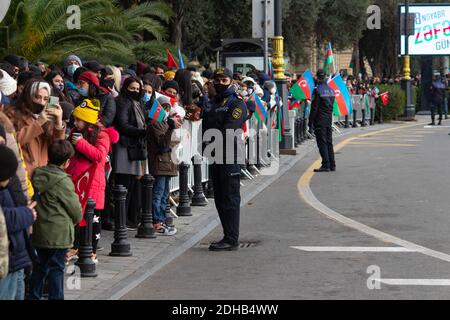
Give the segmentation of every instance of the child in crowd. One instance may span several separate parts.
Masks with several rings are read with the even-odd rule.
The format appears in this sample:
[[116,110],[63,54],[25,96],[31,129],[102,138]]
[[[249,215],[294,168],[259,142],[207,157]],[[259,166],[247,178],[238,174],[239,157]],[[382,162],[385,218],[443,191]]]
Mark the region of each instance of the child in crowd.
[[158,101],[166,112],[167,117],[164,121],[160,122],[150,119],[148,127],[147,141],[148,145],[148,158],[149,172],[155,179],[153,190],[152,206],[154,227],[159,234],[171,236],[177,233],[176,227],[166,225],[166,210],[170,189],[170,178],[177,175],[177,167],[172,158],[172,152],[171,143],[174,130],[181,127],[181,120],[178,118],[169,118],[168,116],[171,110],[171,106],[170,99],[164,96],[160,96]]
[[63,140],[58,140],[49,146],[48,154],[49,162],[48,166],[36,168],[32,180],[37,195],[37,211],[39,216],[33,228],[32,242],[37,252],[38,260],[35,264],[31,280],[30,294],[29,299],[38,300],[42,298],[44,282],[47,277],[48,282],[49,300],[64,300],[64,279],[65,259],[67,250],[73,246],[74,238],[74,226],[80,222],[82,217],[82,211],[78,196],[75,192],[73,183],[69,175],[65,173],[71,158],[74,154],[74,150],[70,142]]
[[10,188],[10,180],[15,177],[18,166],[18,161],[13,151],[4,145],[0,145],[0,205],[4,213],[9,243],[9,263],[8,274],[5,279],[0,280],[0,300],[23,300],[25,295],[24,270],[31,265],[30,257],[27,248],[27,244],[29,240],[28,232],[28,228],[32,226],[37,217],[35,209],[36,203],[32,202],[27,206],[18,206],[17,194]]
[[[100,104],[98,100],[92,100],[86,99],[74,110],[73,115],[75,122],[75,128],[69,137],[70,141],[75,149],[75,154],[70,163],[67,172],[72,176],[72,180],[75,181],[95,165],[95,171],[89,192],[88,198],[91,198],[96,204],[93,225],[93,255],[92,259],[97,263],[97,248],[100,237],[101,229],[100,218],[101,212],[104,208],[106,183],[105,168],[108,154],[112,144],[117,143],[119,136],[116,130],[111,127],[107,129],[99,122],[99,118]],[[86,224],[80,223],[81,228]]]

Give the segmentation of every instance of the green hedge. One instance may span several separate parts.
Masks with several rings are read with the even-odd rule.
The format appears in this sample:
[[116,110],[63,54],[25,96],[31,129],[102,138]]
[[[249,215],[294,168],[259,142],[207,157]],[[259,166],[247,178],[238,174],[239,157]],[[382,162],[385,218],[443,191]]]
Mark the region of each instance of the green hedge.
[[[383,119],[386,121],[397,120],[399,116],[403,115],[405,107],[406,101],[406,96],[400,85],[379,85],[380,93],[389,92],[389,102],[388,106],[383,106],[381,99],[377,99],[377,106],[382,108],[383,113]],[[413,97],[414,99],[414,92]]]

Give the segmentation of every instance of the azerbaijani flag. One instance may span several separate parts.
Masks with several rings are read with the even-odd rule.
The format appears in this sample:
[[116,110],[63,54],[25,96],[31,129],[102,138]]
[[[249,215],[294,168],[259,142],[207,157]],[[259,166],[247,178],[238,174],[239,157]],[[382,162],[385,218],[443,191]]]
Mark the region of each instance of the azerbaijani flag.
[[153,120],[158,122],[162,122],[164,120],[167,113],[159,103],[157,99],[156,98],[149,112],[149,118]]
[[254,93],[250,96],[250,100],[254,102],[256,106],[255,115],[259,122],[261,122],[265,123],[265,122],[268,117],[267,111],[266,110],[260,98]]
[[349,115],[353,113],[351,96],[345,83],[340,75],[339,75],[329,80],[328,85],[334,90],[336,94],[335,101],[333,109],[333,113],[337,116],[344,116]]
[[297,82],[291,87],[290,92],[294,98],[298,101],[307,100],[311,100],[311,98],[314,88],[314,79],[312,74],[308,69]]
[[[325,74],[328,74],[329,68],[329,66],[333,64],[334,60],[332,46],[330,42],[327,47],[327,51],[326,58],[324,66],[324,70]],[[336,70],[335,71],[336,73]]]

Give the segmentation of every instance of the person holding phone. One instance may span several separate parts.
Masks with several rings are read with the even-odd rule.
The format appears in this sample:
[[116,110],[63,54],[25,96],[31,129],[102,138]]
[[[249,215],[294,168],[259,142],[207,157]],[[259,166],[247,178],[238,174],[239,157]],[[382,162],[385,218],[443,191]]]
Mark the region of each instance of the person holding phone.
[[36,168],[47,165],[48,161],[48,146],[58,139],[64,139],[65,135],[65,125],[62,119],[63,113],[60,105],[56,104],[51,108],[46,108],[50,99],[51,91],[51,86],[46,82],[38,80],[32,80],[27,83],[15,106],[8,107],[5,112],[13,123],[17,133],[17,138],[18,142],[22,148],[26,169],[30,177]]
[[[57,96],[58,100],[57,102],[53,104],[49,103],[49,107],[50,107],[55,104],[59,104],[59,101],[70,102],[68,103],[73,103],[72,100],[68,94],[67,94],[64,80],[63,75],[56,71],[51,71],[45,78],[46,81],[50,84],[52,89],[51,96],[56,98]],[[52,102],[54,101],[49,101]]]

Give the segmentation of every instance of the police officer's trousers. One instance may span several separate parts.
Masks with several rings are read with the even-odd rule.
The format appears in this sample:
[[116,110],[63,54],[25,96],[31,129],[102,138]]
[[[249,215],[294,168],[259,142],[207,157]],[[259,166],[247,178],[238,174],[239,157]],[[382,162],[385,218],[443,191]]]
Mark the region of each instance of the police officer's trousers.
[[240,193],[240,166],[231,164],[230,165],[214,164],[210,166],[211,170],[210,174],[212,178],[214,191],[215,203],[224,232],[224,240],[233,245],[237,245],[239,241],[240,209],[241,198]]
[[431,106],[431,115],[432,123],[435,123],[436,110],[439,115],[439,121],[442,121],[443,119],[444,102],[440,103],[434,103],[432,102],[430,106]]
[[315,132],[317,143],[322,160],[322,168],[332,169],[336,167],[334,150],[332,136],[332,127],[315,127]]

